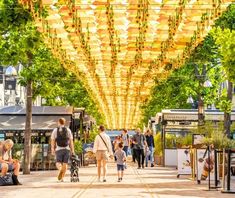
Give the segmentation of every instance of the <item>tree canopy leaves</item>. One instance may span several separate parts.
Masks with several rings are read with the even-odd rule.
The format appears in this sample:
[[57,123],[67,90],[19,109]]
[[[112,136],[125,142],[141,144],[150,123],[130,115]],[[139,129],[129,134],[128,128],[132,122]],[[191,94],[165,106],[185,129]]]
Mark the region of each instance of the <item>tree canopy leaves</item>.
[[20,74],[19,82],[22,86],[26,86],[29,81],[33,81],[33,99],[40,95],[42,97],[46,100],[45,105],[70,105],[76,107],[83,107],[87,109],[85,110],[97,119],[98,123],[103,121],[103,117],[99,112],[95,104],[95,103],[89,95],[85,88],[72,73],[63,68],[59,60],[54,57],[51,52],[43,42],[42,35],[37,30],[35,26],[30,12],[21,5],[19,4],[17,0],[0,0],[0,64],[4,66],[12,65],[15,66],[20,64],[23,65],[23,69]]
[[[187,102],[187,99],[191,94],[195,102],[197,99],[197,95],[202,94],[204,103],[209,104],[214,104],[222,110],[231,111],[231,104],[227,101],[227,97],[220,84],[227,79],[235,82],[235,40],[234,42],[235,35],[234,31],[235,25],[235,6],[233,3],[215,23],[215,27],[211,32],[195,49],[185,64],[180,68],[172,72],[172,74],[166,80],[157,79],[154,87],[153,87],[151,96],[148,102],[142,106],[144,116],[141,122],[146,124],[148,120],[151,116],[154,116],[163,109],[184,108],[192,108]],[[207,88],[203,87],[203,83],[208,79],[211,81],[213,86],[212,88]],[[195,103],[193,107],[198,107]]]

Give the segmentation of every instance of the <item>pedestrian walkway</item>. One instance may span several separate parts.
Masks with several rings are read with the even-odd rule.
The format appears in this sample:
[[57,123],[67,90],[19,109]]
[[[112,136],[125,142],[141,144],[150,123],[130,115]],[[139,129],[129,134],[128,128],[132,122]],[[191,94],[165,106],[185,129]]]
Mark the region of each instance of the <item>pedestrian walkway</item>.
[[101,182],[97,182],[96,171],[96,166],[91,166],[80,169],[80,183],[70,183],[69,176],[68,174],[64,183],[57,183],[56,178],[57,171],[50,171],[34,172],[30,175],[21,175],[20,177],[23,184],[22,186],[13,186],[1,187],[0,198],[23,198],[27,197],[32,198],[103,198],[101,197],[114,198],[120,197],[127,198],[194,198],[204,198],[202,197],[213,198],[220,197],[227,198],[234,197],[234,194],[221,194],[220,191],[207,191],[207,183],[198,185],[195,181],[191,181],[187,176],[183,176],[178,179],[176,178],[177,172],[175,169],[171,168],[156,167],[137,170],[135,164],[128,164],[128,169],[126,170],[124,178],[122,182],[117,182],[116,167],[113,163],[109,165],[109,173],[106,183]]

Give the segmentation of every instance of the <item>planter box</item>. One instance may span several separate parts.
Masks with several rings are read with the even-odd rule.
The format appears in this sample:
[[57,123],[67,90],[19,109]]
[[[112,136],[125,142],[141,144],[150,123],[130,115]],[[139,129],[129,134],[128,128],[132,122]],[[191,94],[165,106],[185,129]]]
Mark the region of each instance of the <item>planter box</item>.
[[163,157],[162,156],[154,155],[154,160],[155,164],[159,165],[163,165]]

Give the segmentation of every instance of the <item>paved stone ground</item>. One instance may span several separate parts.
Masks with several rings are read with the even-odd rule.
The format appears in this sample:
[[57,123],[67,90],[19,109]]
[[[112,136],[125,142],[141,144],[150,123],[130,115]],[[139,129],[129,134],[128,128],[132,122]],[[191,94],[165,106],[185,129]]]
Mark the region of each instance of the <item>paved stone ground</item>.
[[[20,178],[23,184],[22,186],[14,186],[0,187],[0,197],[3,198],[99,198],[103,197],[114,198],[118,197],[135,198],[145,197],[154,198],[201,198],[205,197],[212,198],[221,197],[226,198],[235,197],[235,194],[223,194],[218,190],[207,191],[207,184],[203,183],[199,185],[194,181],[190,180],[187,176],[182,176],[178,179],[176,178],[177,172],[175,169],[171,168],[156,167],[137,170],[135,164],[128,164],[128,168],[125,172],[124,180],[120,183],[117,182],[116,169],[115,164],[109,164],[109,172],[106,183],[101,182],[97,182],[96,171],[96,166],[91,166],[80,169],[80,183],[70,183],[69,175],[67,175],[64,183],[58,183],[56,180],[57,171],[48,171],[34,172],[30,175],[21,175]],[[233,186],[235,191],[235,180]]]

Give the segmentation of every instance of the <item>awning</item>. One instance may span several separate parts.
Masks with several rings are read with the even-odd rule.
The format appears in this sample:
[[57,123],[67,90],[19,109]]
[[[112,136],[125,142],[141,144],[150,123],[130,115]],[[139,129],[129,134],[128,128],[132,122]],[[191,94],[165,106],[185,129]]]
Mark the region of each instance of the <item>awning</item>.
[[[32,114],[35,115],[72,115],[73,113],[73,107],[55,106],[33,106],[32,109]],[[3,107],[0,107],[0,115],[24,115],[26,114],[26,110],[25,107],[17,106],[7,106]]]
[[[10,115],[0,115],[0,131],[7,130],[25,130],[25,116],[18,115],[14,116]],[[32,119],[32,130],[50,130],[57,127],[57,123],[59,118],[61,118],[61,116],[33,116]],[[71,116],[63,116],[66,120],[66,126],[69,126],[71,121]]]
[[[49,130],[54,128],[58,126],[57,125],[58,119],[62,117],[66,119],[66,126],[69,126],[71,121],[71,117],[73,114],[73,107],[67,107],[59,106],[61,107],[41,106],[33,106],[32,111],[32,130]],[[4,107],[0,107],[0,130],[24,130],[25,128],[25,119],[26,111],[25,107],[17,106],[8,106]]]

